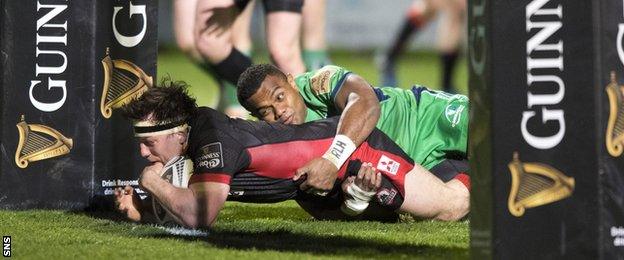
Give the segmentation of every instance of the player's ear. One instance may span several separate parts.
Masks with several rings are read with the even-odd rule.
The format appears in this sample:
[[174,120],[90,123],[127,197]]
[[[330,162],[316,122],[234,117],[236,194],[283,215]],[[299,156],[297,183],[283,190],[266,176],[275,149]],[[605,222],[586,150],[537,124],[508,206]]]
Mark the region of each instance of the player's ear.
[[187,140],[188,133],[186,132],[188,131],[184,131],[176,133],[177,140],[180,144],[184,144]]
[[298,87],[297,89],[294,79],[295,78],[291,75],[293,74],[288,73],[286,76],[287,80],[287,83],[293,88],[298,91]]
[[188,127],[186,131],[183,131],[178,134],[179,138],[178,140],[182,147],[182,152],[183,154],[187,152],[186,151],[189,145],[188,140],[188,139],[190,135],[190,126]]

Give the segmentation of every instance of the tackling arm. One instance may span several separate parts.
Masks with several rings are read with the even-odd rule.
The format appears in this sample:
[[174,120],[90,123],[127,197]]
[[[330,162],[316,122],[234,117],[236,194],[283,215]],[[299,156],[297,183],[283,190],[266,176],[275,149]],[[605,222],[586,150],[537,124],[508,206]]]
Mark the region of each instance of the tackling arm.
[[338,110],[342,112],[337,131],[337,135],[344,135],[348,137],[352,140],[356,147],[360,145],[370,134],[379,120],[381,111],[379,102],[370,84],[361,77],[352,73],[345,81],[343,85],[336,95],[334,102]]
[[337,133],[330,147],[321,158],[315,158],[302,167],[297,170],[294,180],[307,173],[308,178],[301,186],[302,190],[311,191],[319,195],[323,195],[332,188],[337,177],[337,172],[355,150],[368,136],[372,131],[377,123],[381,112],[380,105],[372,87],[361,77],[354,74],[348,76],[334,99],[335,106],[342,114],[337,129]]

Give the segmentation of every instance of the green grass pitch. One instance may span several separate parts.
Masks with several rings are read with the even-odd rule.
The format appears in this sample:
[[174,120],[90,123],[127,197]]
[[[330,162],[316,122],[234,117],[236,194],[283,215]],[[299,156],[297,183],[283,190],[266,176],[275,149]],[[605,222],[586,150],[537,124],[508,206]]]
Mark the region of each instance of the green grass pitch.
[[[469,222],[446,223],[434,221],[404,221],[397,223],[314,221],[293,202],[289,202],[262,205],[228,202],[221,213],[214,228],[207,234],[195,236],[182,235],[164,228],[150,225],[140,225],[116,220],[114,214],[34,210],[30,211],[0,211],[0,235],[12,237],[12,255],[17,259],[119,259],[123,258],[154,259],[176,258],[227,259],[308,259],[312,258],[337,259],[341,258],[358,259],[463,259],[468,257]],[[170,48],[163,48],[158,59],[158,76],[169,74],[173,79],[186,81],[193,86],[192,91],[201,105],[215,105],[219,89],[210,77],[205,75],[181,54]],[[437,88],[439,80],[438,59],[431,53],[406,54],[399,65],[399,79],[403,88],[415,83]],[[335,63],[349,69],[362,76],[374,85],[378,83],[378,74],[373,64],[372,53],[334,52],[331,57]],[[459,93],[466,94],[466,64],[462,61],[458,64],[456,84]],[[267,61],[266,55],[258,54],[256,60]]]

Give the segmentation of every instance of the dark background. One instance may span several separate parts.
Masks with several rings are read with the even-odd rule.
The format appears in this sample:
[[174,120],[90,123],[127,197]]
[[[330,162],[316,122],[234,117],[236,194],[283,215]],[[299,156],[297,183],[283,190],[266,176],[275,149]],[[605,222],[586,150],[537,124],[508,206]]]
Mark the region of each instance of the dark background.
[[[9,209],[43,208],[80,209],[97,204],[105,193],[101,180],[135,180],[144,163],[136,151],[138,146],[134,140],[129,122],[122,119],[117,110],[109,120],[102,117],[99,106],[102,89],[103,71],[101,62],[109,46],[111,59],[126,59],[141,67],[147,74],[155,78],[157,47],[157,3],[153,1],[132,1],[134,5],[147,5],[147,34],[138,46],[129,48],[119,45],[113,36],[111,19],[114,5],[122,7],[117,25],[121,33],[128,35],[138,32],[145,21],[136,15],[129,19],[128,1],[49,1],[38,1],[42,4],[68,4],[67,8],[48,23],[62,23],[67,20],[67,45],[56,43],[40,43],[38,47],[43,50],[62,50],[67,56],[67,69],[60,75],[51,75],[52,80],[66,79],[67,99],[59,110],[51,112],[38,111],[29,101],[28,92],[31,80],[43,80],[34,93],[37,97],[52,96],[48,101],[55,101],[62,94],[59,88],[47,91],[47,75],[35,76],[35,63],[54,65],[60,64],[60,57],[53,55],[42,55],[35,57],[37,26],[36,21],[51,9],[42,8],[37,12],[37,1],[3,1],[2,30],[0,41],[2,53],[1,103],[2,141],[2,159],[0,163],[0,208]],[[30,124],[41,124],[54,128],[67,137],[73,139],[74,145],[69,154],[30,163],[26,169],[17,168],[14,161],[18,140],[17,125],[21,115],[25,115],[26,122]],[[38,34],[60,36],[64,34],[61,28],[41,28]]]
[[[469,10],[469,60],[478,60],[485,56],[485,68],[482,73],[474,63],[470,63],[470,96],[472,104],[471,147],[471,159],[474,176],[471,220],[473,257],[477,259],[485,258],[508,259],[558,258],[613,259],[624,254],[624,247],[616,248],[609,233],[612,226],[622,226],[624,205],[623,165],[622,158],[612,158],[606,151],[604,139],[608,115],[608,101],[604,89],[609,82],[609,70],[623,71],[615,49],[617,24],[623,22],[621,1],[548,1],[541,9],[562,6],[562,19],[555,15],[530,17],[533,22],[562,20],[563,26],[544,43],[556,43],[560,38],[563,43],[563,70],[553,69],[532,70],[532,75],[558,75],[565,83],[565,96],[559,104],[544,106],[549,109],[563,109],[566,129],[562,142],[550,149],[537,149],[527,143],[521,135],[521,120],[523,111],[535,111],[536,115],[529,120],[528,127],[533,134],[547,136],[559,130],[555,123],[541,125],[541,106],[527,107],[527,93],[553,93],[555,89],[544,85],[527,83],[527,41],[540,30],[526,30],[526,7],[531,1],[472,1]],[[546,164],[575,179],[575,187],[571,197],[538,207],[526,209],[524,215],[517,217],[510,214],[507,204],[511,185],[511,176],[508,164],[517,150],[522,162]],[[530,54],[534,58],[553,57],[552,52],[535,51]],[[485,28],[486,36],[481,38],[471,35],[480,26]],[[475,8],[484,3],[486,7],[482,16]],[[617,77],[622,82],[623,76]]]

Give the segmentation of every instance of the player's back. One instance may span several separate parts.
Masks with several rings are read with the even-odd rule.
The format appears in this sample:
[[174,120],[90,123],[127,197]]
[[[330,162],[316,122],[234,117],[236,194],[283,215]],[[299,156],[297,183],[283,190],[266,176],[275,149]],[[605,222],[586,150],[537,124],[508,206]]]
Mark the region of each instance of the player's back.
[[248,202],[275,202],[295,198],[298,191],[298,185],[292,179],[297,169],[313,158],[320,157],[330,144],[333,138],[337,124],[337,119],[326,120],[305,127],[275,123],[270,123],[230,118],[210,108],[201,107],[189,122],[191,128],[190,132],[188,153],[195,164],[194,175],[191,179],[191,183],[205,181],[213,181],[225,183],[230,185],[230,195],[227,199]]
[[[229,184],[231,190],[229,199],[250,202],[273,202],[296,198],[299,186],[291,180],[297,170],[312,159],[322,156],[330,145],[335,135],[339,118],[335,117],[311,122],[300,125],[288,125],[230,118],[210,108],[199,108],[197,114],[190,123],[191,133],[189,140],[189,153],[195,164],[195,174],[191,181],[216,181]],[[369,137],[353,154],[350,159],[377,164],[379,168],[394,176],[402,176],[396,172],[407,172],[403,169],[411,169],[413,163],[405,153],[381,131],[375,129]],[[347,164],[338,172],[340,179],[346,174]]]

